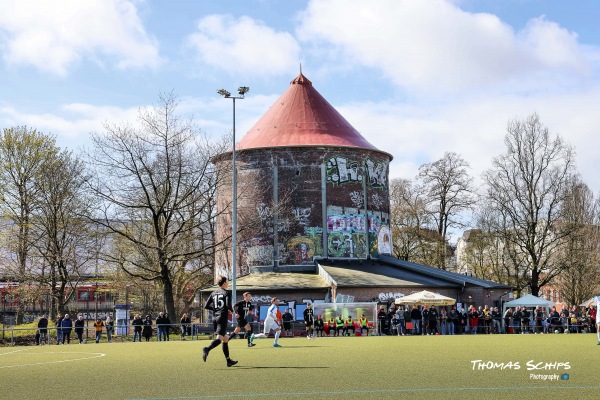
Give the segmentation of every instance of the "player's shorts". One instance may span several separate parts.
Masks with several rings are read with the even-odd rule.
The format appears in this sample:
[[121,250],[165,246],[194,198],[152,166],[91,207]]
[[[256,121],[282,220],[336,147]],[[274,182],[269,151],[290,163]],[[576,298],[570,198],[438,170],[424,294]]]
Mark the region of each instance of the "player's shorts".
[[273,320],[266,320],[264,326],[264,333],[268,335],[270,331],[271,330],[275,330],[279,328],[280,327],[278,323]]
[[237,320],[237,324],[238,326],[243,328],[244,327],[248,324],[247,320],[244,318],[239,318],[235,320]]
[[216,334],[218,335],[225,336],[227,331],[228,325],[228,319],[226,318],[221,318],[219,319],[215,319],[213,322],[214,329]]
[[307,320],[309,321],[305,321],[305,326],[308,327],[312,327],[313,325],[313,321]]

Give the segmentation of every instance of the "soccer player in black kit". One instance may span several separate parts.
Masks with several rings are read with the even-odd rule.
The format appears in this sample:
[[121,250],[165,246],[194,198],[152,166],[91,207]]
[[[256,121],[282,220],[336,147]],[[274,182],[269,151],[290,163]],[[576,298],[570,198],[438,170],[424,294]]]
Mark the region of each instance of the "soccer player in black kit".
[[248,291],[243,294],[243,299],[235,304],[234,307],[235,316],[237,320],[237,325],[231,337],[235,337],[240,331],[243,326],[245,330],[245,337],[248,343],[248,347],[252,347],[256,345],[253,343],[253,338],[252,329],[246,318],[249,312],[255,308],[251,303],[251,295]]
[[312,303],[307,303],[307,307],[304,311],[303,315],[306,328],[307,338],[310,339],[314,339],[314,331],[313,327],[314,321],[314,311],[312,307]]
[[211,293],[205,305],[205,309],[212,310],[213,312],[213,321],[216,337],[208,347],[203,347],[203,360],[205,363],[210,351],[222,343],[223,352],[226,358],[228,368],[238,363],[238,361],[230,360],[229,353],[228,338],[226,334],[228,319],[228,313],[233,311],[231,304],[231,298],[229,292],[226,290],[228,286],[228,282],[226,277],[220,276],[217,282],[220,288]]

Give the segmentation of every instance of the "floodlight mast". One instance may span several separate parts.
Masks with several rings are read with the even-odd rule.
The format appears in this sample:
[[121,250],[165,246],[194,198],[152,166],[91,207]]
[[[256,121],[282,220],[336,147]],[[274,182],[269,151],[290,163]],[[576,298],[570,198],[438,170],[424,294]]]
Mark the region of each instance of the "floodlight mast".
[[[245,86],[238,87],[238,96],[231,96],[230,92],[224,89],[217,90],[217,93],[225,98],[233,99],[233,139],[232,162],[232,169],[233,173],[232,182],[232,208],[233,206],[232,215],[232,302],[236,304],[236,289],[237,267],[237,180],[236,157],[236,116],[235,99],[245,99],[245,94],[249,92],[249,87]],[[233,326],[237,325],[237,320],[234,318]]]

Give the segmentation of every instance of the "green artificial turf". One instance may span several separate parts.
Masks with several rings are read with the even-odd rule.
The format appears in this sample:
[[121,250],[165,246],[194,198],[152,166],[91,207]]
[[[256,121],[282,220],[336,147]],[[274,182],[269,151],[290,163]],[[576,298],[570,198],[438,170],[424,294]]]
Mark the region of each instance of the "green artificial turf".
[[[245,340],[231,340],[230,346],[231,357],[240,363],[227,369],[221,347],[214,349],[205,364],[201,359],[202,347],[208,345],[209,340],[187,341],[55,345],[0,348],[0,379],[3,392],[13,399],[59,398],[64,399],[267,399],[274,398],[297,399],[399,399],[549,399],[553,398],[600,399],[600,383],[597,378],[600,349],[594,334],[565,334],[531,335],[491,335],[403,337],[357,337],[280,339],[281,348],[272,348],[272,339],[257,340],[254,348],[247,348]],[[532,378],[532,374],[538,377],[560,375],[569,374],[569,379],[552,381]],[[482,369],[475,363],[475,359],[486,363]],[[544,369],[530,370],[532,364]]]

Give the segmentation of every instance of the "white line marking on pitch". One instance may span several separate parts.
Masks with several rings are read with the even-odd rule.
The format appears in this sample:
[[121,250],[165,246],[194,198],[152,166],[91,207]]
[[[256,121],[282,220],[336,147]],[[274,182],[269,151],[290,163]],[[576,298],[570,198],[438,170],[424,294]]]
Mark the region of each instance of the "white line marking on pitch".
[[91,359],[104,357],[107,354],[103,353],[92,353],[70,352],[46,352],[42,353],[25,353],[29,355],[50,354],[91,354],[95,356],[80,358],[66,360],[50,361],[35,363],[22,364],[14,365],[10,365],[0,366],[0,369],[20,367],[30,366],[43,365],[58,363],[65,363],[69,362],[90,360]]

